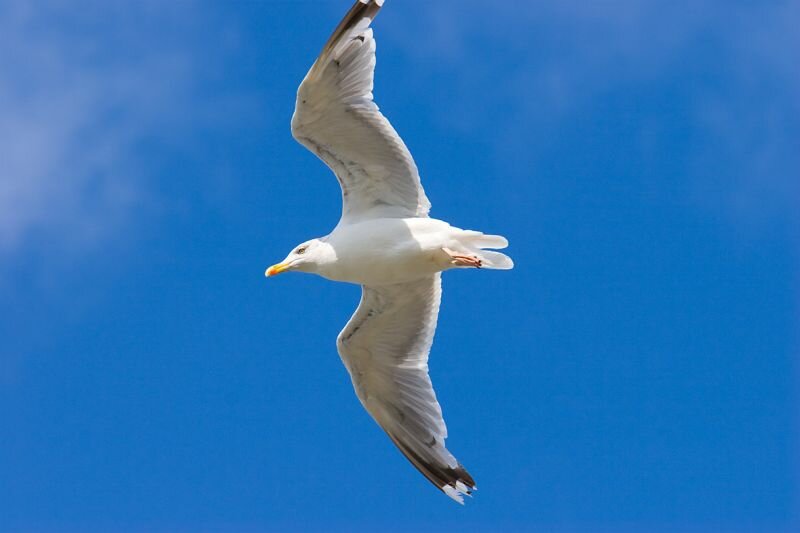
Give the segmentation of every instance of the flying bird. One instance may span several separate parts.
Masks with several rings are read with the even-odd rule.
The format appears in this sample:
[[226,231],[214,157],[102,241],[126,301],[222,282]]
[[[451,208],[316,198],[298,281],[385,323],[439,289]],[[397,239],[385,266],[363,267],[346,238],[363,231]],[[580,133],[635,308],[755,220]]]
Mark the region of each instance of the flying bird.
[[287,271],[311,272],[332,280],[362,285],[361,304],[337,338],[337,350],[350,375],[359,401],[405,456],[428,480],[459,503],[477,487],[472,477],[444,445],[447,431],[428,373],[428,357],[436,327],[441,295],[441,272],[455,268],[511,269],[514,263],[507,255],[489,250],[506,248],[506,238],[458,228],[428,216],[431,205],[421,185],[418,169],[405,144],[375,103],[372,95],[376,45],[370,26],[384,0],[358,0],[339,23],[299,87],[291,127],[293,136],[330,167],[342,188],[342,216],[331,234],[301,243],[281,262],[265,270],[268,277]]

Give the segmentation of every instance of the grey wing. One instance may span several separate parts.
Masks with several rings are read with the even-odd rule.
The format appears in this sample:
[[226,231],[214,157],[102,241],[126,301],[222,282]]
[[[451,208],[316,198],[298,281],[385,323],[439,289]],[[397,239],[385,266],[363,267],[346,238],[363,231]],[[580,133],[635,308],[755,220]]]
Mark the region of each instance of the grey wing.
[[348,222],[379,217],[426,217],[431,206],[421,185],[417,167],[405,144],[375,103],[372,95],[375,60],[375,42],[370,24],[382,5],[382,0],[358,0],[334,32],[298,89],[295,112],[292,119],[292,133],[295,138],[324,161],[335,173],[341,186],[343,199],[342,220]]
[[474,480],[445,447],[447,431],[428,373],[428,356],[435,331],[441,295],[441,276],[437,275],[411,282],[379,287],[362,287],[362,298],[359,307],[337,339],[339,353],[350,374],[357,396],[365,408],[413,465],[435,485],[456,501],[463,503],[462,494],[470,494],[475,488]]

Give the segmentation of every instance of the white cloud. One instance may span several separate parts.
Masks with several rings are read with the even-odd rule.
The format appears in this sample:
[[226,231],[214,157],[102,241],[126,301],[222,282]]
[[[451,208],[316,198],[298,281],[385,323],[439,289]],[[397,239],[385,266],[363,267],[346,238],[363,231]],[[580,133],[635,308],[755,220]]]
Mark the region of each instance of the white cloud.
[[92,246],[114,231],[136,210],[148,207],[145,167],[137,157],[137,144],[145,140],[165,141],[172,125],[193,115],[190,107],[197,104],[193,84],[194,57],[190,45],[170,37],[185,30],[176,11],[153,3],[127,2],[122,5],[83,5],[77,10],[70,3],[3,2],[0,8],[0,256],[12,254],[26,247],[61,247],[67,250]]

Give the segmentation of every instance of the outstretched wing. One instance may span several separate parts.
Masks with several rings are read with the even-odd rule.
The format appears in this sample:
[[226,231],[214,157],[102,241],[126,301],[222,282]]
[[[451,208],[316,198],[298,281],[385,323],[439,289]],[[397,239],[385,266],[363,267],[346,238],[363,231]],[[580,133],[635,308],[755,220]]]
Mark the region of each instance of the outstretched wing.
[[421,185],[417,167],[405,144],[374,102],[372,93],[375,62],[375,42],[370,24],[384,0],[358,0],[337,27],[298,89],[296,106],[292,121],[292,133],[295,138],[324,161],[335,173],[341,186],[343,199],[342,223],[378,217],[426,217],[431,206]]
[[362,300],[357,310],[337,339],[339,353],[350,374],[356,393],[362,404],[412,464],[434,484],[452,498],[463,503],[462,494],[470,494],[475,487],[474,480],[445,447],[446,427],[428,373],[428,357],[436,326],[441,294],[441,274],[411,282],[379,287],[362,287]]

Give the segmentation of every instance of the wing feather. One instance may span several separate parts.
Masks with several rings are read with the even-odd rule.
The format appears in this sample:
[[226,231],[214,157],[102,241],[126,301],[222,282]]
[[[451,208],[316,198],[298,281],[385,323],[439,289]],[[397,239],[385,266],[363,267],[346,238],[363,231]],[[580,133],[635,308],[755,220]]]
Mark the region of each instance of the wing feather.
[[470,494],[475,487],[474,480],[445,447],[447,431],[428,372],[428,357],[435,331],[441,295],[441,277],[437,274],[421,280],[383,287],[362,287],[362,300],[357,310],[339,336],[337,344],[340,355],[350,374],[357,396],[365,408],[413,465],[435,485],[455,500],[463,503],[462,494]]
[[431,206],[422,187],[417,167],[407,147],[373,100],[372,92],[375,63],[375,42],[370,24],[384,2],[377,0],[358,0],[334,32],[298,89],[295,112],[292,119],[292,135],[328,165],[336,175],[342,190],[343,201],[342,222],[350,222],[377,217],[426,217]]

